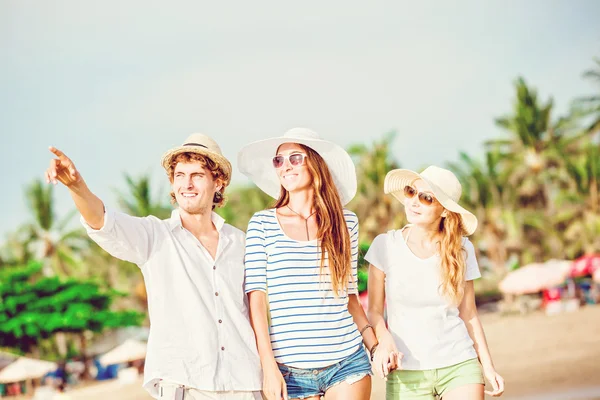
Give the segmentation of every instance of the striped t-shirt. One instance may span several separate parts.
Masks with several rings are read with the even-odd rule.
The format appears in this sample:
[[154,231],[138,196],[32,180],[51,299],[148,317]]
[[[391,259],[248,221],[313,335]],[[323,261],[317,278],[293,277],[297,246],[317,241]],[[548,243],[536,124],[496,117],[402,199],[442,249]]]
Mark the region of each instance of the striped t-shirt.
[[352,254],[352,274],[347,291],[341,291],[339,297],[334,297],[327,260],[320,275],[321,252],[316,240],[308,241],[297,241],[286,236],[277,219],[275,209],[268,209],[254,214],[249,223],[246,238],[245,277],[245,293],[257,290],[267,292],[271,316],[270,329],[271,344],[276,362],[297,368],[319,368],[331,365],[347,358],[359,349],[362,344],[362,338],[348,310],[348,294],[357,294],[358,220],[357,216],[349,210],[344,210],[344,216],[350,233]]

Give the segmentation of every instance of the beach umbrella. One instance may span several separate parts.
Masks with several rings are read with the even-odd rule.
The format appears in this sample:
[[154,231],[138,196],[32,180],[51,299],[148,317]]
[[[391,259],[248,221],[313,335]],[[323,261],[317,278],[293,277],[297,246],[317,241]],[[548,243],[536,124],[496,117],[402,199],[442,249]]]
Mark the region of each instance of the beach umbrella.
[[119,364],[137,360],[144,359],[146,355],[147,345],[145,342],[130,339],[116,347],[99,358],[100,364],[107,365]]
[[591,255],[585,255],[573,261],[571,268],[570,275],[572,277],[580,277],[594,274],[594,272],[600,269],[600,254],[593,254]]
[[560,285],[565,281],[569,274],[571,263],[570,261],[556,260],[551,260],[546,263],[529,264],[511,272],[500,282],[499,288],[503,293],[510,294],[523,294],[536,293],[548,288],[554,287]]
[[0,371],[0,383],[10,383],[24,381],[30,379],[34,379],[42,377],[48,373],[57,369],[57,363],[52,362],[23,357],[20,357]]

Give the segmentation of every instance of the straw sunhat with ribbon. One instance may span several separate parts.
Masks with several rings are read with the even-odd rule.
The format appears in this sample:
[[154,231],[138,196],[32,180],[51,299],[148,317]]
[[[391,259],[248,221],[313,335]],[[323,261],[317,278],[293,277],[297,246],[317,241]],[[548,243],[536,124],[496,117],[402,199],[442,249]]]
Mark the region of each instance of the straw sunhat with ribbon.
[[387,173],[384,183],[384,193],[391,194],[403,204],[405,199],[404,190],[405,186],[411,186],[415,180],[421,179],[429,185],[433,194],[439,203],[446,209],[452,212],[458,213],[461,217],[463,230],[467,236],[473,234],[477,227],[477,218],[470,212],[458,204],[462,193],[462,187],[458,179],[451,171],[435,166],[429,166],[420,174],[410,170],[404,169],[399,169],[393,170]]
[[314,131],[304,128],[294,128],[286,132],[283,136],[254,142],[243,147],[238,154],[238,166],[240,171],[254,182],[264,192],[275,199],[279,197],[281,188],[280,181],[272,162],[279,146],[285,143],[297,143],[309,147],[318,153],[325,161],[331,173],[342,203],[344,205],[351,201],[357,190],[357,181],[354,163],[347,152],[341,147],[331,142],[324,140]]
[[169,171],[170,165],[173,158],[182,153],[194,153],[202,155],[212,160],[222,171],[224,175],[224,186],[228,185],[231,179],[232,169],[231,163],[224,157],[218,144],[211,138],[203,134],[195,133],[188,136],[188,137],[181,146],[176,147],[168,151],[162,156],[161,163],[167,172]]

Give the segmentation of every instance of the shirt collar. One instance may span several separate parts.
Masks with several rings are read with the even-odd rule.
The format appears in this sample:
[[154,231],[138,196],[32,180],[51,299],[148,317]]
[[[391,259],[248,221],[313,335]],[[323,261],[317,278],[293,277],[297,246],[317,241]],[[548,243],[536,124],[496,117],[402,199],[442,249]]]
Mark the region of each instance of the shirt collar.
[[[182,224],[180,214],[178,209],[174,209],[169,220],[169,225],[172,231],[176,228],[182,228]],[[211,213],[211,220],[218,232],[220,232],[225,223],[225,219],[213,211]]]

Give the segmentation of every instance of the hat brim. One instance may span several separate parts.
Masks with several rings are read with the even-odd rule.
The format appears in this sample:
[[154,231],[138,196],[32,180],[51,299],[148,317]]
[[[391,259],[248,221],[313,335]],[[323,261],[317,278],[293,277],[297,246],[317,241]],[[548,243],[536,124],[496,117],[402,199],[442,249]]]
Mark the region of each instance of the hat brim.
[[238,170],[249,178],[264,192],[275,199],[279,198],[281,190],[280,180],[272,163],[272,159],[275,155],[279,146],[286,143],[297,143],[309,147],[318,153],[324,160],[328,166],[339,194],[343,206],[351,201],[357,192],[357,183],[355,166],[349,154],[341,147],[331,142],[319,139],[278,137],[254,142],[243,147],[238,154]]
[[172,159],[178,155],[184,153],[193,153],[205,156],[210,159],[220,168],[224,176],[223,186],[228,186],[231,180],[232,170],[231,162],[222,155],[209,150],[200,146],[179,146],[168,151],[161,157],[161,164],[168,173]]
[[467,210],[452,199],[434,183],[420,174],[414,171],[406,169],[397,169],[388,172],[385,178],[384,185],[384,190],[385,194],[390,194],[400,201],[404,205],[405,200],[404,189],[406,186],[411,185],[415,180],[420,179],[426,182],[430,187],[436,199],[444,208],[461,216],[463,230],[465,231],[466,236],[472,235],[476,230],[478,223],[477,219],[474,214]]

